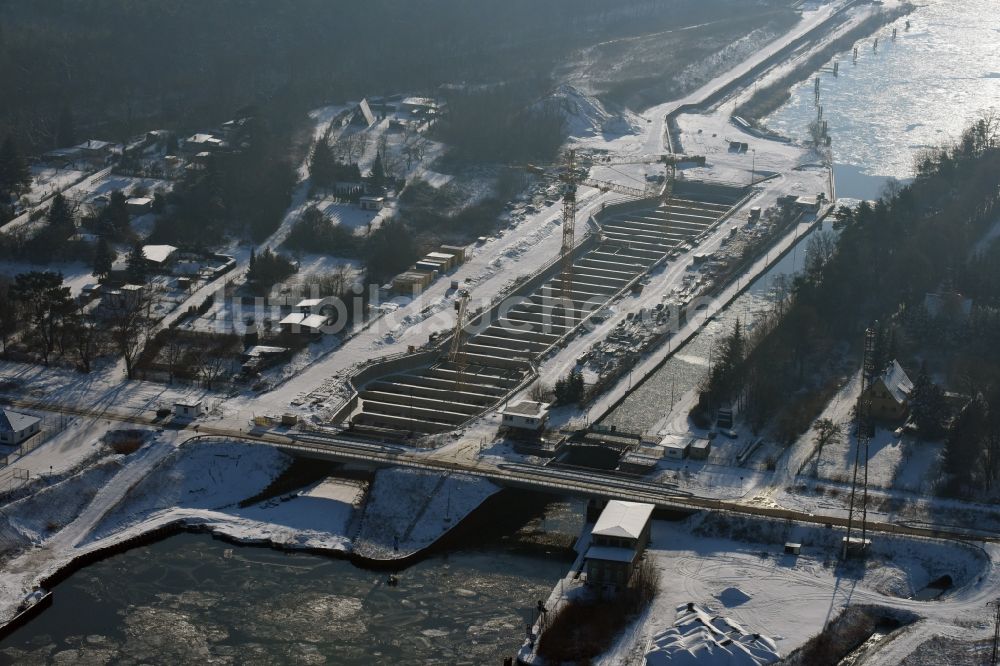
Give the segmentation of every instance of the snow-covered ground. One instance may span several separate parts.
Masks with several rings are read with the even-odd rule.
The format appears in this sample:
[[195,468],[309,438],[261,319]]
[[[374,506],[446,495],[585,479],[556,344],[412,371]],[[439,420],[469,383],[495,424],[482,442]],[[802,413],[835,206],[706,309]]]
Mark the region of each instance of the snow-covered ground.
[[[961,626],[968,637],[983,623],[979,601],[989,598],[994,579],[1000,577],[994,567],[997,551],[991,545],[985,552],[976,547],[942,542],[889,538],[877,540],[864,567],[839,564],[836,541],[843,534],[818,527],[805,527],[722,517],[695,517],[683,523],[654,522],[649,557],[660,571],[659,590],[650,607],[623,634],[621,640],[596,663],[607,665],[639,663],[652,638],[673,624],[677,609],[691,602],[773,639],[783,657],[819,632],[848,605],[867,603],[905,609],[927,618],[926,622],[957,629]],[[907,599],[936,578],[948,573],[956,583],[940,600],[923,602]],[[786,540],[803,543],[801,556],[784,555],[783,544]],[[722,663],[710,659],[676,663],[707,664]],[[894,664],[899,662],[875,660],[869,663]]]
[[377,472],[373,481],[373,488],[367,499],[353,551],[357,554],[370,559],[383,560],[401,559],[412,555],[429,546],[488,498],[499,490],[497,486],[481,478],[458,474],[450,475],[432,474],[410,469],[385,469]]
[[[39,580],[76,556],[170,523],[197,525],[243,540],[339,550],[349,549],[359,487],[337,481],[322,483],[302,493],[240,509],[238,503],[264,489],[287,464],[287,457],[270,449],[219,442],[181,444],[191,433],[161,432],[141,450],[126,457],[109,455],[97,442],[110,420],[80,416],[71,428],[17,462],[35,478],[52,475],[47,488],[7,506],[0,536],[18,555],[5,562],[0,582],[3,616]],[[959,621],[971,625],[1000,577],[995,567],[959,548],[922,547],[893,552],[857,579],[833,566],[828,543],[791,562],[780,555],[780,543],[752,544],[753,536],[695,537],[687,527],[657,523],[651,555],[662,570],[662,589],[652,608],[604,661],[614,664],[643,653],[648,637],[672,624],[677,605],[694,601],[774,637],[783,654],[806,640],[845,604],[858,600],[900,605],[926,613],[928,632],[962,638]],[[123,381],[119,367],[84,377],[65,369],[0,364],[0,377],[17,380],[39,400],[92,406],[135,416],[183,398],[207,397],[210,413],[203,421],[243,429],[253,415],[295,412],[305,415],[334,407],[344,394],[335,389],[358,363],[424,344],[429,333],[450,328],[454,320],[449,279],[457,279],[472,291],[473,305],[489,303],[556,256],[560,242],[558,205],[549,205],[474,249],[473,257],[445,280],[437,280],[420,299],[401,301],[376,324],[357,333],[338,348],[306,356],[276,389],[262,395],[221,396],[190,388]],[[381,470],[361,519],[358,552],[393,558],[425,548],[495,491],[493,484],[457,474],[427,477],[414,471]],[[781,193],[814,194],[829,188],[828,170],[809,166],[820,158],[802,147],[744,136],[727,117],[740,96],[707,113],[680,118],[684,150],[708,157],[707,168],[687,170],[687,177],[745,183],[755,170],[782,174],[763,185],[752,205],[769,206]],[[809,7],[793,31],[688,97],[633,115],[616,116],[573,90],[561,90],[573,123],[574,145],[636,155],[664,152],[664,116],[681,104],[696,102],[830,15],[840,2]],[[748,475],[745,484],[768,501],[808,511],[828,508],[815,497],[787,492],[810,453],[810,440],[793,447],[776,474]],[[503,444],[490,445],[497,424],[492,414],[466,429],[464,436],[428,455],[493,464],[515,457]],[[917,486],[934,460],[930,453],[908,454],[888,440],[878,449],[879,463],[898,470],[880,480]],[[719,465],[690,482],[678,468],[667,481],[688,484],[698,493],[727,498],[744,494],[744,471]],[[678,280],[685,262],[680,261],[655,276],[641,297],[626,297],[616,316],[654,303]],[[939,605],[899,600],[943,571],[964,582]],[[563,374],[595,336],[579,336],[541,368],[549,378]],[[279,245],[307,202],[308,183],[302,182],[282,227],[262,245]],[[579,226],[611,196],[581,187]],[[431,170],[425,159],[412,172],[435,186],[446,186],[454,177]],[[639,164],[616,173],[595,171],[595,177],[641,179],[655,168]],[[314,112],[316,137],[321,136],[340,109],[334,107]],[[599,414],[627,388],[624,380],[593,407],[590,415]],[[727,152],[729,140],[747,140],[755,152],[741,155]],[[728,231],[727,223],[706,240],[700,251],[717,246]],[[197,290],[186,302],[194,305],[220,285],[221,280]],[[368,223],[351,210],[340,222],[358,228]],[[232,252],[244,267],[251,249],[241,246]],[[81,192],[112,186],[96,177]],[[317,272],[332,267],[320,260],[303,258]],[[726,302],[739,282],[721,294],[715,306]],[[370,165],[375,146],[369,144],[361,163]],[[651,356],[635,371],[641,373],[659,361]],[[748,598],[740,604],[731,604],[735,588]],[[830,448],[825,454],[843,457],[846,449]],[[985,551],[995,560],[998,551],[990,545]],[[892,519],[892,510],[872,513]]]
[[32,181],[29,192],[23,195],[22,199],[26,198],[30,205],[35,205],[47,198],[62,191],[80,181],[86,176],[86,172],[72,169],[64,169],[42,166],[31,166],[31,173]]

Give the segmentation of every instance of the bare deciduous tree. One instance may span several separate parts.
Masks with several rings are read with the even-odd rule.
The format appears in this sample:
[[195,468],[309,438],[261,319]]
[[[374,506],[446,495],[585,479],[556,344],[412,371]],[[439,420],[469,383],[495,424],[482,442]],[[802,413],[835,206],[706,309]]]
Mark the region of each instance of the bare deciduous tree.
[[132,296],[124,295],[108,308],[108,322],[110,326],[110,335],[119,355],[123,358],[126,366],[126,374],[129,379],[134,379],[135,362],[148,341],[152,330],[152,324],[150,320],[151,299],[146,289]]

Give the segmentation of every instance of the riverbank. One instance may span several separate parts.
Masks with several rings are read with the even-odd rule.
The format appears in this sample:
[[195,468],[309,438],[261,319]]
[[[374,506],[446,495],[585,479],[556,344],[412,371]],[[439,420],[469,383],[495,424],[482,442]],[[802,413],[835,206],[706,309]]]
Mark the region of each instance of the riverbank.
[[[371,516],[385,517],[387,510],[412,528],[399,535],[398,548],[353,550],[358,538],[365,544],[378,543],[363,530],[368,484],[354,479],[328,478],[246,507],[243,500],[263,495],[291,464],[291,457],[270,447],[238,444],[220,440],[185,442],[170,434],[154,438],[130,457],[110,454],[80,472],[6,507],[1,532],[5,554],[4,569],[0,577],[0,623],[12,619],[25,596],[38,587],[47,588],[88,564],[185,531],[202,532],[236,543],[345,558],[362,567],[402,567],[413,563],[498,489],[491,482],[456,475],[437,477],[411,470],[382,470],[373,474],[374,486],[388,489],[375,497]],[[433,486],[418,505],[410,502],[408,494],[392,491],[429,483]]]

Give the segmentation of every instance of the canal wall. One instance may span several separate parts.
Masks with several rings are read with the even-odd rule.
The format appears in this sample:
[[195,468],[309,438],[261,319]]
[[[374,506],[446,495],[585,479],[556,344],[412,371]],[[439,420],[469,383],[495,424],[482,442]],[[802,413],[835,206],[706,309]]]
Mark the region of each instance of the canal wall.
[[[718,289],[713,304],[700,317],[696,311],[689,317],[687,323],[672,336],[662,341],[632,368],[630,375],[640,378],[638,382],[628,383],[623,379],[592,403],[587,412],[588,422],[599,423],[618,407],[635,391],[703,329],[713,317],[723,311],[737,298],[748,290],[757,279],[794,249],[799,240],[824,221],[833,210],[832,203],[812,221],[798,224],[772,244],[763,257],[759,255],[742,273],[738,273],[727,285]],[[664,352],[664,342],[668,346]]]

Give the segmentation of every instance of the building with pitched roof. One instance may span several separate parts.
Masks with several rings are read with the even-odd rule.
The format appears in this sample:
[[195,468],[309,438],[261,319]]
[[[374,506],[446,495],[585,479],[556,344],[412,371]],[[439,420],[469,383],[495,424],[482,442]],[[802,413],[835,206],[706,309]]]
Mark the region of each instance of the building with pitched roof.
[[877,419],[888,420],[899,420],[908,413],[910,396],[913,389],[913,383],[898,362],[894,359],[881,375],[875,379],[867,390],[867,398],[871,404],[871,416]]
[[17,446],[40,431],[41,418],[6,409],[0,409],[0,444]]

